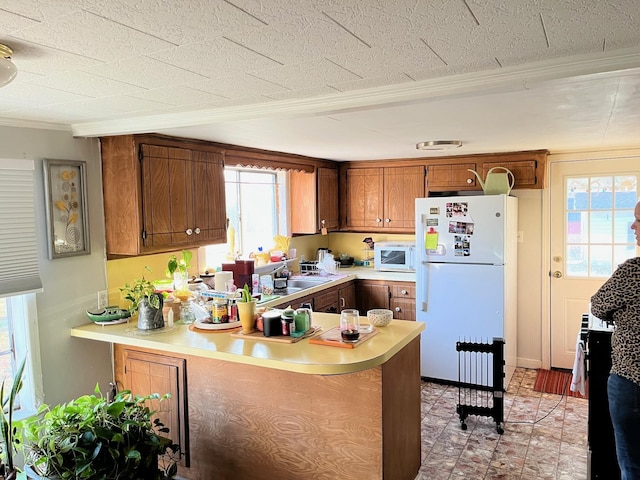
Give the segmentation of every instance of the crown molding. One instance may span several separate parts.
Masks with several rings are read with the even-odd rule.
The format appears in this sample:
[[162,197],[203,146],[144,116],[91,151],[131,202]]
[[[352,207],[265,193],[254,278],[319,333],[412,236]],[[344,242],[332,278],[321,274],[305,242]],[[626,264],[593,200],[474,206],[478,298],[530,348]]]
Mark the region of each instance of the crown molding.
[[26,128],[48,130],[52,130],[72,132],[72,125],[70,124],[55,123],[51,122],[29,120],[5,117],[0,117],[0,126],[22,128]]
[[580,81],[617,75],[640,68],[640,48],[636,47],[614,51],[560,58],[491,70],[359,90],[315,97],[176,113],[145,116],[123,119],[78,123],[72,125],[73,136],[104,136],[137,133],[157,132],[164,129],[185,127],[270,117],[283,117],[299,115],[322,114],[326,115],[358,109],[397,105],[454,95],[493,93],[529,89],[558,80]]

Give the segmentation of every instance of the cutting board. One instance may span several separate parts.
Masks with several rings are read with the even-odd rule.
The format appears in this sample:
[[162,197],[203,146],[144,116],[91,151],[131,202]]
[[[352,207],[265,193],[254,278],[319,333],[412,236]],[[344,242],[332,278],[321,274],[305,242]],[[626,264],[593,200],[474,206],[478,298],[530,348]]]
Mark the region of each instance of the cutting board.
[[308,343],[313,344],[324,345],[352,349],[379,333],[379,331],[375,329],[371,332],[367,333],[361,333],[359,338],[356,342],[348,343],[342,341],[339,327],[334,327],[326,332],[313,338],[310,338]]
[[240,331],[236,332],[230,334],[231,337],[264,341],[272,342],[287,343],[295,343],[305,338],[307,338],[315,334],[322,329],[318,326],[312,326],[304,335],[299,337],[283,336],[264,336],[263,332],[259,331],[256,331],[249,334],[245,334]]

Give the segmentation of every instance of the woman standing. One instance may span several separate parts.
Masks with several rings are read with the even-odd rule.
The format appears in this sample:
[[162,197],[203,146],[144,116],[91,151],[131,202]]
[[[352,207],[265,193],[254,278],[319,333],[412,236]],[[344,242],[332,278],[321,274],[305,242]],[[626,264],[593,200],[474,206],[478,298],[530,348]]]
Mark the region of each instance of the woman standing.
[[[608,394],[609,406],[615,437],[617,457],[623,480],[640,480],[640,256],[628,260],[619,266],[608,280],[591,298],[591,312],[598,318],[614,322],[615,328],[612,339],[612,367],[608,381]],[[640,247],[640,201],[634,209],[635,220],[630,227],[635,232],[636,242]]]

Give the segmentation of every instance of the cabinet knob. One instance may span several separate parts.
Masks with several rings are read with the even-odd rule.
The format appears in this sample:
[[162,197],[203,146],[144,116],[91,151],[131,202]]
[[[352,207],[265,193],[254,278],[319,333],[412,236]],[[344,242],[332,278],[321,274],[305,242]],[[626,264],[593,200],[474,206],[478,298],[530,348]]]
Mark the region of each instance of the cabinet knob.
[[407,295],[408,294],[407,290],[402,289],[400,293],[403,295]]
[[390,223],[391,219],[390,221],[390,218],[386,218],[385,221],[386,223]]
[[322,227],[324,227],[326,222],[325,222],[324,218],[320,223],[321,223]]
[[200,228],[196,228],[195,231],[196,234],[200,234],[201,232]]
[[344,297],[340,297],[340,304],[341,308],[345,308],[346,304],[345,298]]
[[189,228],[186,230],[186,234],[190,236],[191,234],[192,236],[193,230],[190,228]]
[[397,312],[401,312],[401,308],[399,307],[395,307],[394,311],[395,310]]
[[376,221],[376,223],[379,223],[383,220],[381,218],[377,218]]
[[473,179],[472,178],[468,178],[467,180],[467,184],[471,184],[473,181]]

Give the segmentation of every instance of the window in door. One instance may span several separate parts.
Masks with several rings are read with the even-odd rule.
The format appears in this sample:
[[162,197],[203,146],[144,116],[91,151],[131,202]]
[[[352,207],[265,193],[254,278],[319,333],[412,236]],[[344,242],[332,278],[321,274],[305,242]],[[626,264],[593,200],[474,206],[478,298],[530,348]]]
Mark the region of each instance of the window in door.
[[636,256],[635,238],[630,227],[634,220],[634,210],[638,197],[638,178],[634,175],[598,176],[570,177],[566,179],[565,233],[566,237],[566,275],[576,277],[609,277],[618,265],[628,259]]

